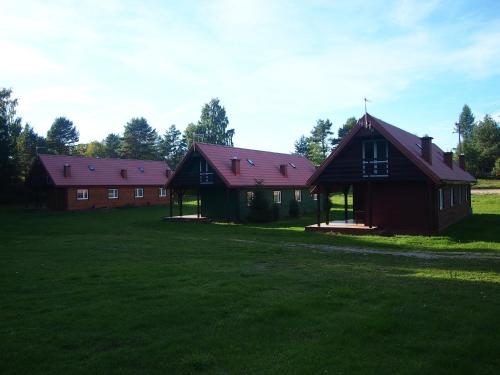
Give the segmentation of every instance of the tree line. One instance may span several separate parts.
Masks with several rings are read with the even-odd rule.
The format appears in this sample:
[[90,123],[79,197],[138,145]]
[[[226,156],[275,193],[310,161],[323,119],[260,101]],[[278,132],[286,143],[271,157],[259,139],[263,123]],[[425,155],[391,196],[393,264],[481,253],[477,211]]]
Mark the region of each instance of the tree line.
[[330,153],[338,144],[343,137],[356,125],[357,121],[355,117],[349,117],[344,124],[340,126],[337,132],[337,137],[334,136],[334,132],[332,131],[333,123],[328,119],[318,119],[315,126],[313,126],[309,136],[303,135],[294,143],[294,153],[306,157],[314,163],[318,165],[322,163]]
[[464,154],[466,162],[466,167],[469,172],[477,178],[500,177],[500,127],[498,122],[493,119],[491,115],[487,114],[477,122],[469,106],[465,104],[459,116],[458,122],[455,125],[455,132],[459,134],[460,139],[455,150],[455,156],[457,159],[459,154]]
[[79,132],[76,126],[70,119],[63,117],[56,118],[45,136],[36,133],[33,127],[27,123],[23,124],[21,117],[17,116],[16,109],[18,102],[18,98],[13,98],[12,89],[0,88],[0,185],[4,187],[24,180],[28,173],[30,168],[38,153],[60,154],[78,156],[121,158],[153,160],[166,160],[171,168],[175,168],[193,141],[198,141],[233,146],[234,129],[228,129],[229,122],[225,109],[217,98],[212,99],[202,107],[200,118],[196,123],[190,123],[183,133],[176,126],[172,125],[161,135],[152,127],[144,117],[134,117],[125,124],[122,134],[110,133],[102,140],[95,140],[88,143],[79,143]]

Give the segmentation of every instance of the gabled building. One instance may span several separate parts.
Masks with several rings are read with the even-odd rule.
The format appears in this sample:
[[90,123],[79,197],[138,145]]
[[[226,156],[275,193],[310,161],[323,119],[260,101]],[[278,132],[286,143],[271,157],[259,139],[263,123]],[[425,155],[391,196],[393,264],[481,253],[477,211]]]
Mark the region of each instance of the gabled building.
[[76,210],[94,208],[128,206],[126,205],[142,206],[147,205],[168,204],[168,195],[165,187],[170,171],[169,165],[162,161],[120,159],[40,154],[32,167],[28,179],[29,186],[40,196],[44,195],[47,207],[54,210]]
[[[387,233],[403,233],[432,234],[437,233],[471,213],[470,186],[476,179],[465,170],[465,161],[462,155],[459,162],[454,161],[451,152],[443,152],[437,145],[433,144],[431,137],[419,137],[387,123],[366,113],[344,138],[337,147],[315,172],[308,181],[314,192],[325,195],[335,192],[344,192],[347,198],[348,191],[352,191],[353,199],[353,212],[350,216],[346,204],[343,218],[346,223],[351,215],[354,224],[380,229]],[[308,227],[309,230],[336,230],[336,226],[327,213],[323,225],[318,211],[318,225]],[[339,224],[340,232],[343,226]]]
[[314,198],[310,193],[306,182],[315,170],[314,165],[307,159],[301,156],[217,145],[200,143],[194,143],[169,180],[167,187],[172,192],[171,201],[171,216],[173,216],[173,194],[177,195],[179,204],[179,215],[182,216],[182,198],[188,191],[196,194],[198,203],[197,216],[213,219],[220,219],[234,221],[245,221],[249,213],[249,205],[256,187],[259,183],[264,188],[268,202],[277,204],[281,217],[288,216],[290,202],[295,198],[302,213],[313,212],[315,207]]

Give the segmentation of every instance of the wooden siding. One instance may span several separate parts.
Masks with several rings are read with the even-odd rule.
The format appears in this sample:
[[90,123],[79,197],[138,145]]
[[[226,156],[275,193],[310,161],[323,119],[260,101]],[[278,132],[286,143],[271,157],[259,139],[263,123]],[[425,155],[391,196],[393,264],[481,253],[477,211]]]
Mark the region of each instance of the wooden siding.
[[173,180],[169,182],[169,187],[178,188],[191,188],[202,185],[208,186],[209,185],[215,185],[220,186],[224,184],[220,177],[216,174],[210,166],[208,166],[209,172],[213,172],[213,184],[200,184],[200,161],[205,161],[204,159],[198,152],[194,151],[189,157],[184,164],[179,172],[175,175]]
[[[439,190],[436,190],[437,210],[437,215],[438,231],[440,232],[472,213],[470,195],[470,185],[446,185],[441,187],[444,193],[444,207],[441,211],[439,208]],[[451,207],[451,189],[455,189],[455,204]],[[461,201],[458,193],[459,191],[463,192]]]
[[385,139],[375,131],[371,132],[362,128],[352,140],[341,152],[324,170],[318,179],[318,184],[329,184],[343,182],[350,182],[374,180],[395,181],[425,181],[426,177],[421,171],[396,148],[392,144],[388,143],[388,166],[389,172],[387,177],[363,177],[362,160],[362,142],[368,140],[381,140]]

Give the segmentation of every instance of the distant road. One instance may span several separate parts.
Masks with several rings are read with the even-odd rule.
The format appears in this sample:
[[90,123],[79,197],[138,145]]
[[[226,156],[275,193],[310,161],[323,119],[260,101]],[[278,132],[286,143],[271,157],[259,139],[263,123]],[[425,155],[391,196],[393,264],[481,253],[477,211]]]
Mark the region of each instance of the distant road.
[[500,189],[471,189],[471,193],[474,194],[500,194]]

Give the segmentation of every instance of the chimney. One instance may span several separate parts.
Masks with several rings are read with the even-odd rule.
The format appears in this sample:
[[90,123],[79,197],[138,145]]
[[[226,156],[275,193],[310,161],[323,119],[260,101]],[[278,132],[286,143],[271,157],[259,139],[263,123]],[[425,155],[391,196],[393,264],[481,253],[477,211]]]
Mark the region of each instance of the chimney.
[[240,174],[240,159],[236,158],[238,157],[233,157],[231,160],[231,169],[235,176]]
[[165,174],[167,178],[169,178],[171,174],[171,170],[170,169],[166,169],[166,170]]
[[122,178],[126,179],[127,177],[127,169],[121,169],[121,172],[120,173]]
[[432,164],[432,141],[433,137],[425,136],[421,138],[422,156],[422,158],[430,164]]
[[287,177],[288,173],[287,172],[287,165],[285,164],[281,164],[280,167],[280,173],[285,177]]
[[71,177],[71,166],[69,164],[65,164],[64,166],[64,170],[63,171],[64,177]]
[[453,168],[453,161],[452,163],[453,153],[451,152],[444,152],[443,156],[444,158],[444,162],[449,168]]
[[459,167],[463,170],[465,170],[466,169],[465,156],[464,154],[460,154],[459,157]]

